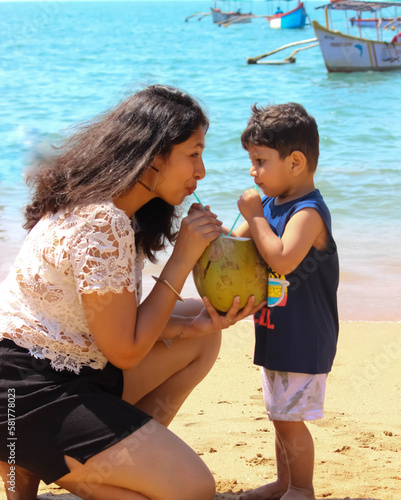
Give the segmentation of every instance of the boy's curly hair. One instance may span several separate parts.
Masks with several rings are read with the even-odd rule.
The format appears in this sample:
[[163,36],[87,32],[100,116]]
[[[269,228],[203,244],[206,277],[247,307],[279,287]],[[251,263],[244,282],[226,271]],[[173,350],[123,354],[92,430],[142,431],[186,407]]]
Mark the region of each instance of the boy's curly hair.
[[252,107],[252,114],[244,131],[241,136],[241,142],[244,149],[247,150],[251,144],[259,146],[265,146],[277,150],[282,160],[294,151],[301,151],[306,157],[309,170],[313,172],[317,169],[319,153],[319,137],[318,128],[315,120],[312,116],[308,114],[303,106],[297,103],[286,103],[288,104],[271,105],[264,107],[258,107],[256,103]]

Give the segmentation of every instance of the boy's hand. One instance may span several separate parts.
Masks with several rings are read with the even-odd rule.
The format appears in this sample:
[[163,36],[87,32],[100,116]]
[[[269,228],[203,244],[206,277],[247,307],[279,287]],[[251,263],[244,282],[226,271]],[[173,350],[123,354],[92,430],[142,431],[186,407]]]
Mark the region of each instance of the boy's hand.
[[255,189],[247,189],[241,196],[237,204],[240,211],[243,216],[247,221],[254,217],[260,216],[264,217],[263,207],[260,195]]

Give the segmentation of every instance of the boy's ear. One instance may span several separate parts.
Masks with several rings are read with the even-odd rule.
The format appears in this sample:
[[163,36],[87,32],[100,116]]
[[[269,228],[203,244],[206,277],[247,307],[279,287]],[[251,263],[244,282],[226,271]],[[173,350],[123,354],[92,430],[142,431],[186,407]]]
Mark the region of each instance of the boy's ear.
[[306,169],[307,169],[307,160],[305,154],[300,151],[296,150],[291,153],[290,157],[291,163],[291,173],[295,176],[299,175],[301,173]]

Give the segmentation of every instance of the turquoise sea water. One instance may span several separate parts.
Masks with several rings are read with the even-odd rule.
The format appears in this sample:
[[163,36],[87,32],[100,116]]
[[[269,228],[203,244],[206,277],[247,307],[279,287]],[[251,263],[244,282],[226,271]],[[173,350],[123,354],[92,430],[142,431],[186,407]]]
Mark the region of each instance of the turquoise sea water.
[[[211,121],[204,156],[208,176],[199,185],[197,192],[202,201],[209,204],[227,226],[231,226],[237,215],[236,201],[243,189],[254,185],[248,174],[249,162],[246,152],[241,149],[239,138],[249,116],[251,105],[294,101],[302,103],[318,122],[321,140],[321,153],[316,182],[332,211],[334,235],[338,244],[341,262],[340,311],[342,319],[401,320],[401,233],[400,229],[401,153],[401,72],[348,74],[328,74],[318,47],[298,53],[296,64],[273,66],[246,65],[246,58],[267,52],[287,43],[315,37],[311,25],[302,30],[272,30],[264,19],[255,19],[249,24],[220,28],[213,24],[209,15],[200,21],[195,17],[185,22],[186,17],[196,12],[209,12],[211,1],[76,2],[42,2],[0,2],[0,39],[1,53],[0,76],[0,279],[4,276],[24,236],[21,213],[28,197],[23,174],[28,160],[35,151],[58,139],[69,126],[88,119],[110,107],[146,83],[165,83],[178,86],[199,98],[207,109]],[[305,2],[309,17],[323,22],[323,11],[314,9],[321,2]],[[268,14],[267,3],[254,1],[252,7],[255,14]],[[342,12],[335,15],[337,29],[346,29]],[[273,59],[281,59],[287,54],[276,54]]]

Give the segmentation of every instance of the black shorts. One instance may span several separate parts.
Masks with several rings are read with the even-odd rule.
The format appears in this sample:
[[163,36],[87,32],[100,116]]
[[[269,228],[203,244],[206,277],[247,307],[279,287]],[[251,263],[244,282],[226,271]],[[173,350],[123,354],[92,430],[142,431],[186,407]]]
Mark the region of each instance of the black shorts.
[[53,370],[48,359],[36,359],[25,349],[18,346],[10,340],[2,340],[0,344],[0,460],[21,466],[34,473],[48,484],[57,480],[70,472],[64,461],[64,455],[72,457],[82,463],[131,434],[152,418],[147,414],[121,399],[123,386],[123,372],[109,362],[103,370],[97,370],[87,367],[82,368],[79,375],[66,370],[60,371]]

